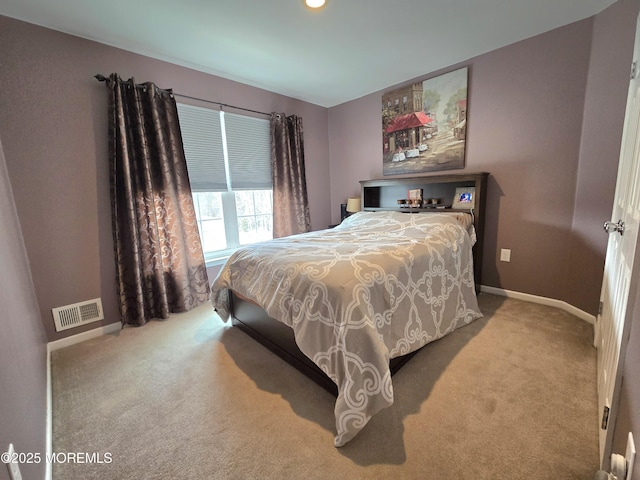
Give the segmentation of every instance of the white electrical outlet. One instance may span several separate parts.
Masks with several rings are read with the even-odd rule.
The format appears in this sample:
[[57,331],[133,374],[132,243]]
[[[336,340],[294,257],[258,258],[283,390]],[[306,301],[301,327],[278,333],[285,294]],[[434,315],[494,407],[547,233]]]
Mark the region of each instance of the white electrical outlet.
[[504,262],[510,262],[511,252],[511,250],[509,249],[501,249],[500,256],[500,260]]
[[8,458],[9,462],[6,462],[10,480],[22,480],[22,478],[18,462],[14,461],[16,456],[15,451],[13,444],[9,444],[8,452]]
[[626,450],[625,459],[627,464],[626,467],[626,473],[625,480],[631,480],[632,476],[633,469],[636,450],[634,441],[633,436],[630,431],[628,435],[628,440]]

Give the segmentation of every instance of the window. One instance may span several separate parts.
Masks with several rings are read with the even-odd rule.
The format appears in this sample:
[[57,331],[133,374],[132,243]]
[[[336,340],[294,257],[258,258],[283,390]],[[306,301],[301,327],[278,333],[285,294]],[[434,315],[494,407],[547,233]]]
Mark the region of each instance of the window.
[[186,159],[200,234],[205,257],[209,261],[224,258],[241,245],[271,239],[273,218],[270,132],[269,121],[265,119],[228,113],[179,103],[178,110]]

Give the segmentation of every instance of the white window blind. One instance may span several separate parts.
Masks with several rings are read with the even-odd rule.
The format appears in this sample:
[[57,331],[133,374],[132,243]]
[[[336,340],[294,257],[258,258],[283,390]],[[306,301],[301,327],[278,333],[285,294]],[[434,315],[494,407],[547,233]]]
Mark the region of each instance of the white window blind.
[[[270,150],[270,128],[268,119],[264,119],[228,113],[190,105],[178,104],[178,111],[191,187],[193,192],[222,192],[234,190],[249,190],[270,189],[272,185]],[[225,165],[225,140],[229,169],[228,173]],[[232,185],[227,185],[228,175]]]
[[270,154],[271,150],[270,141],[270,125],[267,119],[258,118],[241,115],[226,113],[224,117],[232,190],[249,190],[270,189],[272,185],[272,171]]
[[184,148],[192,191],[227,191],[226,171],[225,167],[219,111],[189,105],[177,104],[179,118]]

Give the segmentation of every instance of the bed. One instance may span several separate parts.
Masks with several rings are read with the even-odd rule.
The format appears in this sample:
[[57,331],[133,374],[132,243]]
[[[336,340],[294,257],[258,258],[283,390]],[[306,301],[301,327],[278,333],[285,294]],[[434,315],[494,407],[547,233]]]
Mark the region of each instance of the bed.
[[478,212],[424,209],[415,215],[392,208],[372,207],[368,210],[365,200],[365,210],[349,217],[335,228],[272,240],[245,247],[236,251],[221,270],[212,286],[212,303],[222,319],[229,320],[337,395],[335,406],[336,429],[335,446],[342,446],[356,436],[374,414],[393,403],[392,374],[416,352],[425,345],[480,317],[476,296],[474,276],[473,244],[477,245]]

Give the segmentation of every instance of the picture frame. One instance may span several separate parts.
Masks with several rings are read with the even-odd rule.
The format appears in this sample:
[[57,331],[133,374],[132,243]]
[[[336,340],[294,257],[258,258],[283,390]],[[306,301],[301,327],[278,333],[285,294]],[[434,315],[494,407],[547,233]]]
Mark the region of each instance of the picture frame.
[[454,209],[471,209],[475,208],[475,187],[457,187],[453,198],[452,207]]
[[412,189],[408,190],[408,199],[413,200],[422,200],[422,189]]
[[419,173],[446,170],[463,169],[465,165],[467,126],[467,100],[468,66],[421,81],[407,84],[402,87],[383,93],[382,98],[382,123],[383,175]]

